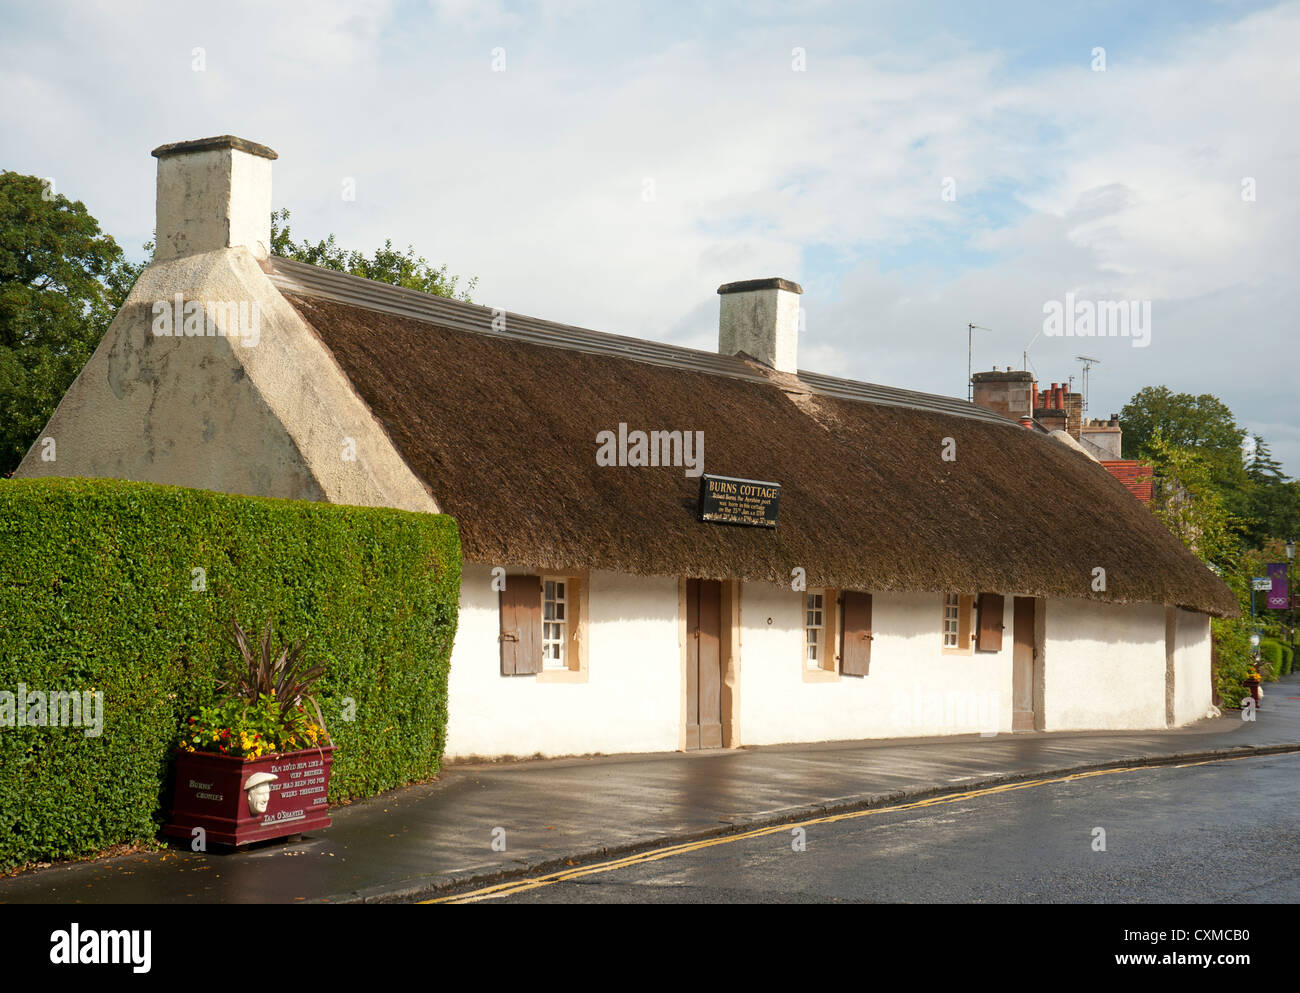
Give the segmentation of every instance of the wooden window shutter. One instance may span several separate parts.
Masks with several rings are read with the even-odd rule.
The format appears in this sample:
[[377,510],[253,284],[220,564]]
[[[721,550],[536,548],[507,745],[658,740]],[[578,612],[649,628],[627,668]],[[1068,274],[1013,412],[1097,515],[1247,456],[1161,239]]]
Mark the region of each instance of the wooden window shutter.
[[971,653],[974,639],[974,633],[972,629],[973,614],[975,599],[974,595],[962,594],[959,598],[959,623],[958,642],[956,648],[964,653]]
[[864,676],[868,674],[873,636],[872,629],[872,594],[846,590],[843,595],[843,637],[841,675]]
[[542,670],[541,579],[534,575],[507,575],[504,589],[500,593],[500,616],[501,672],[503,676],[536,674]]
[[578,671],[582,668],[581,661],[584,614],[582,607],[583,588],[581,579],[577,577],[570,577],[566,580],[567,600],[567,624],[568,642],[566,646],[566,658],[567,668],[572,671]]
[[826,588],[824,592],[824,635],[825,647],[819,662],[819,668],[825,671],[838,672],[842,653],[842,634],[840,594],[834,588]]
[[979,597],[979,628],[976,628],[975,647],[981,651],[1002,651],[1002,593],[981,593]]
[[978,620],[976,648],[981,651],[1000,651],[1002,646],[1004,607],[1004,599],[1002,595],[987,593],[983,593],[979,595],[978,610]]

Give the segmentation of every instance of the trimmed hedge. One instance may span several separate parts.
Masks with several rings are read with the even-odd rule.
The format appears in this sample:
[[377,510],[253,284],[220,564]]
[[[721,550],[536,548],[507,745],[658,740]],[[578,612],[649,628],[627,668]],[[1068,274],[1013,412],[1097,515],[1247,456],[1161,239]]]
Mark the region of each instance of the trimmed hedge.
[[[0,869],[36,860],[83,856],[154,835],[160,819],[170,752],[184,718],[215,696],[217,683],[231,675],[239,657],[227,634],[232,617],[259,634],[270,618],[281,640],[307,639],[306,659],[328,667],[316,695],[338,748],[329,789],[331,802],[372,794],[437,774],[445,742],[448,666],[456,627],[460,577],[460,546],[455,521],[442,515],[227,495],[208,491],[111,480],[41,479],[0,482],[0,691],[66,690],[103,692],[103,731],[98,737],[74,727],[0,727]],[[198,569],[204,570],[206,589],[196,590]]]
[[1286,643],[1272,637],[1262,638],[1260,643],[1261,658],[1272,666],[1272,679],[1287,675],[1293,671],[1293,653],[1291,647]]
[[1211,618],[1212,642],[1212,676],[1215,703],[1223,709],[1239,709],[1241,700],[1247,695],[1245,683],[1252,657],[1252,650],[1249,642],[1250,630],[1247,617],[1230,618]]
[[1276,681],[1282,674],[1282,662],[1283,656],[1281,643],[1270,639],[1261,639],[1259,647],[1261,660],[1266,667],[1262,671],[1263,678],[1268,681]]

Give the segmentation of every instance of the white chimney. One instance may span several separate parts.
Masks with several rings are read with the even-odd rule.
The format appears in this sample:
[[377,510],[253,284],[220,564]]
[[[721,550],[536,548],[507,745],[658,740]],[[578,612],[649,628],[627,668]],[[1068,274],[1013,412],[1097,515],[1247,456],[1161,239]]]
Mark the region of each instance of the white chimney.
[[799,296],[803,292],[799,284],[777,277],[724,284],[717,291],[721,298],[719,332],[719,354],[732,355],[743,352],[780,372],[797,373],[797,345],[799,321]]
[[158,158],[155,261],[159,262],[197,253],[232,247],[247,247],[258,260],[270,255],[271,161],[279,157],[271,148],[229,135],[161,145],[151,153]]

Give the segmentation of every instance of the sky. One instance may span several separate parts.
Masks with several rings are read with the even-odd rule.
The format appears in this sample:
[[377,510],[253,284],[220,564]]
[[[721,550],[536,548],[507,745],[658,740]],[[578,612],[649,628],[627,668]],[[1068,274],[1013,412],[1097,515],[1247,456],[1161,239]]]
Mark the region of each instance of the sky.
[[[570,324],[714,350],[721,283],[780,275],[804,286],[800,368],[934,393],[965,396],[968,323],[976,323],[974,371],[1029,365],[1043,384],[1081,380],[1080,354],[1100,360],[1092,369],[1088,416],[1107,417],[1147,384],[1220,397],[1293,475],[1300,475],[1300,395],[1294,292],[1300,281],[1300,3],[1174,2],[1054,4],[758,2],[726,3],[446,0],[314,0],[313,4],[0,1],[0,167],[53,179],[55,191],[83,202],[134,259],[152,235],[157,144],[231,133],[275,148],[273,203],[291,211],[293,235],[369,250],[389,239],[464,277],[476,276],[475,302]],[[1149,335],[1070,337],[1042,333],[1053,301],[1150,303]]]

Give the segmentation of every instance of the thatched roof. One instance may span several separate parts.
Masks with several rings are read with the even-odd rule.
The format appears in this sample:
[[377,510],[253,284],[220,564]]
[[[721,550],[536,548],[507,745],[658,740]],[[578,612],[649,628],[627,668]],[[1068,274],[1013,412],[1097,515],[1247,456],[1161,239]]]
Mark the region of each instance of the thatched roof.
[[[640,574],[789,582],[794,567],[805,568],[809,585],[881,591],[987,592],[1172,604],[1218,615],[1236,614],[1234,596],[1101,466],[1053,440],[967,403],[807,374],[784,376],[745,360],[554,326],[508,316],[506,330],[491,331],[489,311],[273,260],[273,279],[331,352],[443,510],[458,519],[465,558],[472,561],[558,571],[584,567]],[[698,481],[678,467],[601,467],[596,460],[598,432],[616,431],[621,421],[630,429],[704,431],[706,472],[781,483],[780,524],[774,529],[705,524],[697,520]],[[1092,592],[1094,567],[1106,569],[1106,592]],[[956,461],[940,458],[946,437],[956,440]]]

